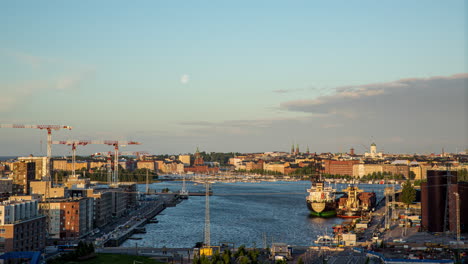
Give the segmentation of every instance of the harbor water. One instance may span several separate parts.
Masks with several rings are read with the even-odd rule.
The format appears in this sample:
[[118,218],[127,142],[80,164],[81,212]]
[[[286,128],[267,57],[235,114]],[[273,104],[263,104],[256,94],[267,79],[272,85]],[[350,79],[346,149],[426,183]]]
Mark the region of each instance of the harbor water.
[[[249,247],[260,247],[269,246],[273,242],[281,242],[293,245],[302,246],[311,245],[318,235],[331,234],[333,225],[344,221],[339,218],[310,218],[305,199],[307,191],[311,184],[308,180],[292,182],[228,183],[216,183],[212,185],[213,194],[210,198],[210,221],[211,245],[219,245],[223,243],[230,243],[238,246],[243,244]],[[141,240],[127,240],[120,247],[133,247],[137,245],[143,247],[158,247],[181,248],[194,247],[197,242],[203,242],[204,238],[205,208],[205,196],[191,196],[188,200],[184,200],[175,207],[169,207],[156,217],[160,223],[151,223],[146,225],[147,234],[136,234],[132,237],[141,237]],[[165,187],[174,192],[181,189],[182,182],[174,182],[151,183],[151,189],[161,190]],[[376,191],[378,201],[383,197],[383,192],[385,185],[360,184],[359,187],[365,191]],[[205,186],[187,182],[187,189],[191,192],[203,192]],[[336,184],[337,192],[343,189],[348,185],[342,184]],[[146,185],[139,185],[139,190],[144,191]]]

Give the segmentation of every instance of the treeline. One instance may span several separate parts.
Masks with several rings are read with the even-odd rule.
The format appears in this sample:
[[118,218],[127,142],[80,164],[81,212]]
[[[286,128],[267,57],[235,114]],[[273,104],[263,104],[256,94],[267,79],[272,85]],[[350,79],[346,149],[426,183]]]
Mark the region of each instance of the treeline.
[[348,175],[331,174],[324,173],[323,175],[322,173],[322,177],[328,179],[344,179],[349,180],[353,179],[353,177]]
[[260,261],[259,258],[261,254],[259,249],[247,250],[244,245],[241,245],[234,254],[230,250],[226,250],[221,254],[216,250],[210,258],[204,255],[195,257],[194,258],[192,263],[195,264],[254,264],[263,263],[263,261]]
[[[364,181],[371,180],[381,180],[385,179],[402,180],[406,178],[402,175],[404,174],[393,174],[390,172],[374,172],[370,174],[368,174],[360,178],[362,180],[366,180]],[[410,179],[414,179],[415,175],[414,172],[410,172],[409,175],[410,175]]]
[[302,175],[313,176],[318,175],[317,169],[311,166],[305,166],[307,167],[302,167],[295,170],[291,175],[296,176],[304,176]]
[[[234,157],[238,155],[240,155],[240,153],[236,153],[230,152],[232,153],[227,153],[213,152],[207,153],[203,151],[204,152],[200,152],[201,157],[202,157],[205,162],[217,162],[222,166],[229,164],[229,159]],[[192,160],[194,156],[192,154]]]
[[93,243],[89,243],[80,241],[77,247],[74,251],[63,254],[62,253],[59,257],[51,258],[53,259],[48,259],[46,263],[49,264],[61,264],[70,261],[78,261],[87,259],[95,257],[94,253],[95,249]]
[[[229,164],[229,159],[239,155],[241,154],[237,152],[236,153],[232,152],[229,153],[213,152],[208,153],[204,151],[203,150],[200,154],[204,161],[207,162],[218,162],[221,166],[225,166]],[[158,159],[169,159],[172,157],[176,159],[178,158],[178,155],[170,155],[167,154],[163,155],[156,155],[155,158]],[[194,161],[194,155],[190,154],[191,160],[192,165]]]
[[465,167],[464,169],[460,170],[457,171],[457,177],[458,181],[464,182],[468,182],[468,171]]

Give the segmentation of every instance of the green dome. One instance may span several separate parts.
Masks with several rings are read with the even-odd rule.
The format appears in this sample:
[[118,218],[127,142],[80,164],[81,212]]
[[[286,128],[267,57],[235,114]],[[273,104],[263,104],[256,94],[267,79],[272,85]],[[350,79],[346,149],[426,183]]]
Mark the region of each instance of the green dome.
[[371,146],[376,146],[376,144],[374,143],[372,143]]

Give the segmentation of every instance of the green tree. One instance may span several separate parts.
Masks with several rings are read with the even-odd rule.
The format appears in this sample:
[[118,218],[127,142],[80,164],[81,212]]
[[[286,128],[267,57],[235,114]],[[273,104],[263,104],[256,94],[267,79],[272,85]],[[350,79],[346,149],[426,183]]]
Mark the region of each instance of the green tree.
[[404,203],[407,207],[415,201],[416,197],[416,191],[412,185],[409,179],[403,184],[402,191],[400,201]]
[[302,258],[303,257],[299,257],[297,264],[304,264],[304,262]]

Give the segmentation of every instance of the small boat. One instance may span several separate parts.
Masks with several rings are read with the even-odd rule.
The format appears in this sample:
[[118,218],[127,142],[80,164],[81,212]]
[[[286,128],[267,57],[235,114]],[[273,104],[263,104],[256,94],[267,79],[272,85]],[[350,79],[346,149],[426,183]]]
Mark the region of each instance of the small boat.
[[155,219],[151,219],[147,222],[150,223],[158,223],[159,221],[158,220],[154,218]]
[[130,237],[127,239],[134,240],[140,240],[143,238],[139,237]]

